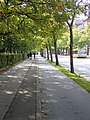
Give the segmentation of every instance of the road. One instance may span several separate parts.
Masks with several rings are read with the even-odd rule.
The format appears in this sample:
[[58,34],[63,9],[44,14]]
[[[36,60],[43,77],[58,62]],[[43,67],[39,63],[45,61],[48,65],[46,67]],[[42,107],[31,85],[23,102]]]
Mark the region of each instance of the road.
[[[75,72],[76,73],[85,78],[89,81],[90,81],[90,57],[86,57],[88,58],[74,58],[73,60],[74,64],[74,68]],[[59,60],[59,64],[64,67],[70,70],[70,56],[62,56],[60,55],[58,56]],[[55,58],[53,54],[53,59],[55,62]]]

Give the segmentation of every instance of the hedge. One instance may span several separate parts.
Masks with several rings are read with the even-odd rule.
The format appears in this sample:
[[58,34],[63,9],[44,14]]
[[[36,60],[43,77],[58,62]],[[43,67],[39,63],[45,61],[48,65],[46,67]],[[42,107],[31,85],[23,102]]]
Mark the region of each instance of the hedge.
[[18,53],[20,54],[0,54],[0,69],[5,67],[8,66],[9,66],[18,62],[25,59],[26,58],[26,54],[22,53]]

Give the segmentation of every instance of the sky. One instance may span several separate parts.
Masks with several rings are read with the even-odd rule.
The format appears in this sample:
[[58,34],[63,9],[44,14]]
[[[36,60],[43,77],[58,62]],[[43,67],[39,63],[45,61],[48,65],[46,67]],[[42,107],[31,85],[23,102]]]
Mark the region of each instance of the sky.
[[78,16],[82,19],[88,19],[86,18],[88,17],[83,14],[82,14]]

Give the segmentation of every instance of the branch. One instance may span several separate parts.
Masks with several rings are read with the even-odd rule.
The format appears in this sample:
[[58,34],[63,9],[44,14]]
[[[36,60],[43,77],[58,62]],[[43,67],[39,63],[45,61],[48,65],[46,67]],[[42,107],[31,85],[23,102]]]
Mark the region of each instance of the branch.
[[38,17],[34,15],[32,16],[30,16],[30,13],[18,12],[17,13],[17,14],[26,16],[27,17],[35,21],[41,21],[44,20],[40,18],[36,18]]
[[75,14],[75,10],[74,13],[72,17],[71,25],[73,25],[74,20],[76,12]]
[[1,31],[0,36],[1,37],[6,36],[12,33],[13,32],[9,32],[3,33]]
[[38,4],[46,4],[48,2],[37,2],[30,0],[27,2],[26,3]]

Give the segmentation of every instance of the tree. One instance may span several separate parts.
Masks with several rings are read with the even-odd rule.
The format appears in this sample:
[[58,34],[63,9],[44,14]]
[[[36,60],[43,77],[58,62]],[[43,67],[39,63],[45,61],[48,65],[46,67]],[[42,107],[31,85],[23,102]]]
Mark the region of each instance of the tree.
[[[4,1],[0,2],[0,15],[1,13],[0,19],[1,23],[0,24],[0,39],[2,43],[2,48],[4,51],[12,53],[14,50],[14,52],[16,51],[20,51],[24,50],[25,51],[29,49],[35,49],[36,46],[37,48],[37,43],[38,43],[35,38],[36,34],[36,26],[34,22],[35,21],[37,21],[38,17],[37,18],[38,14],[35,12],[39,10],[36,10],[36,6],[38,9],[38,5],[36,1],[35,6],[33,2],[28,3],[30,2],[25,2],[18,0],[14,1],[16,0],[2,0]],[[7,47],[4,50],[3,46]]]
[[65,4],[63,11],[64,11],[67,17],[65,18],[67,18],[66,22],[69,28],[70,34],[70,68],[72,73],[74,73],[74,69],[73,60],[73,26],[74,20],[77,14],[80,14],[82,11],[83,10],[81,4],[82,1],[80,0],[68,0]]

